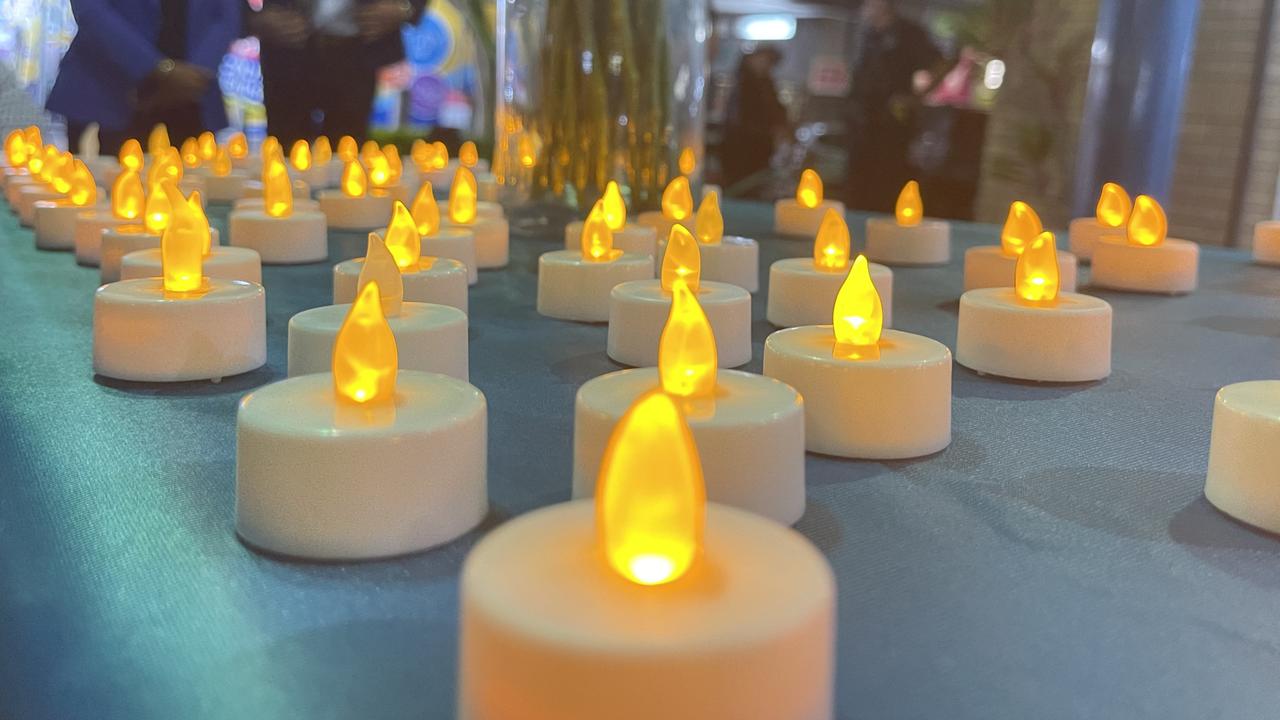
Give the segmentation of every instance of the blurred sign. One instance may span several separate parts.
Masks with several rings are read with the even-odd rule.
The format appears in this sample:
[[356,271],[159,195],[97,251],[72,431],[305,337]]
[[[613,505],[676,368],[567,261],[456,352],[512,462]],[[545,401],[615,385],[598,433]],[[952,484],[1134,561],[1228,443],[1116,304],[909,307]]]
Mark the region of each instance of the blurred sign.
[[851,77],[847,60],[841,55],[820,55],[813,58],[810,63],[807,85],[810,94],[818,96],[841,97],[847,94],[850,85]]

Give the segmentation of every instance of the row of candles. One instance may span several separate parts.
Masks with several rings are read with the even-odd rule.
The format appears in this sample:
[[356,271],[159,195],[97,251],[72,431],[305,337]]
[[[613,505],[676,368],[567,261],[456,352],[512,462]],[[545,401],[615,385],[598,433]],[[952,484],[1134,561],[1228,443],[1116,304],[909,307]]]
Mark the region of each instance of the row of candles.
[[[728,369],[750,360],[750,298],[759,277],[756,241],[726,236],[716,193],[707,193],[695,213],[687,178],[675,178],[658,211],[629,224],[620,189],[612,183],[584,220],[565,229],[566,248],[540,257],[537,310],[554,318],[609,323],[607,353],[630,368],[597,378],[580,387],[575,403],[573,500],[519,517],[491,533],[470,553],[462,578],[460,701],[468,717],[831,717],[835,586],[821,553],[787,527],[804,513],[804,451],[858,458],[906,458],[935,453],[950,444],[951,354],[945,344],[891,328],[893,265],[942,264],[950,260],[949,225],[925,218],[918,185],[904,187],[895,216],[868,221],[866,254],[854,256],[842,205],[823,197],[820,177],[806,170],[795,195],[774,209],[777,232],[815,237],[812,257],[781,260],[770,268],[768,319],[785,328],[766,338],[763,376]],[[284,555],[330,559],[379,557],[435,547],[475,527],[486,512],[486,398],[467,381],[466,264],[423,254],[441,219],[429,181],[408,206],[392,197],[368,238],[367,256],[334,266],[334,305],[300,312],[289,323],[289,378],[246,395],[237,417],[237,530],[248,543]],[[1195,289],[1197,246],[1168,238],[1160,204],[1108,184],[1093,218],[1072,223],[1070,253],[1061,253],[1029,205],[1014,202],[997,245],[967,251],[955,360],[983,374],[1042,381],[1098,380],[1110,373],[1112,308],[1105,301],[1074,292],[1077,257],[1092,249],[1094,285],[1171,294]],[[140,199],[138,172],[122,155],[111,205],[167,214],[148,274],[102,286],[95,296],[95,370],[127,379],[186,379],[244,372],[265,362],[265,308],[260,277],[213,277],[211,260],[218,251],[198,194],[180,191],[185,155],[202,153],[199,138],[175,154],[153,141],[146,202]],[[324,259],[293,248],[312,232],[289,217],[318,213],[322,236],[356,212],[298,198],[279,147],[262,150],[261,200],[232,210],[231,245],[283,263]],[[1209,498],[1232,514],[1278,492],[1272,483],[1235,480],[1263,460],[1219,449],[1219,416],[1230,414],[1232,438],[1260,430],[1247,411],[1232,412],[1228,387],[1215,415],[1214,455],[1229,467],[1219,475],[1242,502]],[[449,219],[460,227],[477,218],[475,182],[464,165],[450,184]],[[359,198],[356,166],[373,176],[383,166],[372,150],[345,162],[340,197]],[[299,173],[307,163],[296,145],[289,160]],[[11,153],[7,184],[23,176]],[[395,182],[382,182],[374,197],[391,196]],[[68,161],[84,185],[83,161]]]

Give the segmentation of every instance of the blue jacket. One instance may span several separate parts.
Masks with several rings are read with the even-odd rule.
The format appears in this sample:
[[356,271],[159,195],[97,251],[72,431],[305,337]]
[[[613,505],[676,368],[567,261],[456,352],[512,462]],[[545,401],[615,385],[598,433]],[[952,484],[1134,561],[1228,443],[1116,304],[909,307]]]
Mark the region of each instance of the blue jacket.
[[[70,0],[78,31],[60,64],[57,78],[46,103],[47,108],[77,122],[98,122],[105,130],[122,130],[128,128],[135,109],[136,89],[164,57],[156,47],[161,23],[160,0]],[[216,129],[226,126],[225,110],[216,78],[217,69],[231,42],[241,34],[241,11],[245,0],[187,0],[187,60],[208,70],[216,75],[201,103],[201,118],[207,128]]]

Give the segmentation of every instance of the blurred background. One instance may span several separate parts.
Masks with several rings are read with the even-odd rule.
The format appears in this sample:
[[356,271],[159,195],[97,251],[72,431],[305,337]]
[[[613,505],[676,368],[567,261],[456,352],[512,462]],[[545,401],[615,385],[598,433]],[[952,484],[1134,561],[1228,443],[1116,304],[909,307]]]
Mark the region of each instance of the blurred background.
[[[859,191],[904,171],[922,182],[930,216],[1002,222],[1010,200],[1025,199],[1037,208],[1048,225],[1063,227],[1071,217],[1090,214],[1100,183],[1112,179],[1165,201],[1173,235],[1212,245],[1247,245],[1254,222],[1277,215],[1277,177],[1280,173],[1280,54],[1274,0],[863,0],[710,0],[711,28],[707,49],[703,180],[720,184],[730,196],[770,199],[790,194],[801,167],[816,166],[828,183],[828,195],[850,198],[852,207],[879,208]],[[489,0],[434,0],[418,21],[402,29],[406,59],[380,69],[369,121],[370,134],[386,142],[416,137],[477,140],[482,148],[492,147],[496,5]],[[40,108],[56,77],[58,61],[77,31],[68,0],[0,0],[0,127],[13,127],[42,117]],[[266,130],[256,38],[235,40],[217,71],[231,125],[260,140]],[[906,95],[879,86],[896,73],[909,72],[911,87]],[[882,142],[876,114],[893,120],[896,136]],[[881,23],[882,5],[896,17],[890,32]],[[44,117],[41,122],[57,132],[58,118]]]

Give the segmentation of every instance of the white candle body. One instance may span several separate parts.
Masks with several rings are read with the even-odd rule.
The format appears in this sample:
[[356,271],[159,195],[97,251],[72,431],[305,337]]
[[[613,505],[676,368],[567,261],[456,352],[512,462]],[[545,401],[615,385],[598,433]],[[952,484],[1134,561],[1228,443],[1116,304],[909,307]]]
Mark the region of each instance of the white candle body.
[[[703,400],[680,400],[699,451],[708,500],[754,512],[789,526],[799,520],[805,509],[805,447],[804,408],[799,394],[785,383],[758,375],[728,369],[718,372],[716,397]],[[639,396],[661,386],[656,367],[618,371],[594,378],[581,386],[575,399],[573,498],[593,496],[604,451],[615,425]]]
[[[608,356],[617,362],[635,367],[657,366],[659,340],[670,311],[671,294],[662,290],[660,280],[652,279],[628,282],[615,286],[610,293],[609,306],[607,348]],[[716,337],[719,367],[736,367],[751,361],[751,309],[750,294],[739,286],[702,281],[697,296]]]
[[[263,211],[265,207],[265,200],[259,195],[255,196],[247,197],[236,200],[232,203],[232,210],[252,210]],[[315,211],[319,210],[319,205],[318,201],[308,198],[296,198],[293,203],[293,209],[295,212],[304,211]]]
[[349,560],[391,556],[423,550],[450,541],[477,525],[487,510],[486,473],[487,410],[484,396],[471,384],[439,374],[402,370],[398,372],[394,404],[367,409],[337,398],[332,373],[302,375],[262,387],[243,397],[237,416],[236,529],[248,544],[282,555],[318,559]]
[[[468,323],[466,314],[454,307],[420,302],[403,302],[399,315],[386,318],[396,340],[399,369],[443,374],[465,381],[469,379],[468,360]],[[338,333],[350,309],[350,304],[336,304],[302,311],[291,318],[288,325],[287,371],[289,376],[331,372],[334,344]]]
[[893,217],[873,217],[866,220],[866,242],[865,255],[869,260],[892,266],[897,265],[941,265],[950,262],[950,224],[944,221],[925,219],[915,226],[900,226]]
[[[100,267],[100,283],[116,282],[122,278],[122,265],[124,256],[137,251],[161,247],[161,236],[147,232],[142,225],[122,225],[101,231],[99,267]],[[217,229],[211,228],[211,246],[219,246],[220,237]],[[223,279],[240,279],[249,280],[249,278],[233,278],[223,277]],[[145,277],[157,276],[161,273],[153,273]]]
[[701,256],[701,277],[706,280],[725,283],[741,287],[751,293],[757,292],[759,288],[759,245],[754,239],[736,236],[724,236],[719,243],[699,244]]
[[1080,262],[1091,262],[1097,244],[1104,238],[1124,239],[1126,234],[1125,228],[1115,228],[1101,224],[1094,216],[1073,219],[1069,225],[1068,235],[1069,251],[1077,257]]
[[168,296],[159,277],[115,282],[101,286],[94,294],[93,336],[93,371],[103,376],[132,381],[168,382],[223,378],[259,368],[266,362],[265,319],[265,292],[260,284],[207,278],[207,291],[182,296]]
[[314,164],[305,171],[300,171],[290,166],[288,169],[289,174],[306,185],[309,191],[314,190],[325,189],[331,187],[329,163],[321,165],[319,164]]
[[[418,270],[411,272],[402,272],[403,299],[407,301],[443,305],[455,308],[465,313],[469,311],[467,273],[466,268],[458,261],[446,258],[424,257],[420,258]],[[353,303],[357,293],[359,276],[365,258],[357,258],[336,264],[333,270],[333,304]]]
[[1214,407],[1205,494],[1213,505],[1229,516],[1272,533],[1280,533],[1280,479],[1275,471],[1280,465],[1280,381],[1266,380],[1232,384],[1222,388],[1217,394]]
[[90,172],[100,186],[110,187],[122,171],[117,157],[108,155],[97,155],[99,156],[82,158]]
[[[998,245],[974,247],[967,249],[964,256],[964,290],[998,287],[1013,287],[1017,257],[1006,255]],[[1071,252],[1057,251],[1057,258],[1059,277],[1059,290],[1066,292],[1073,292],[1077,289],[1078,267],[1077,258]]]
[[680,221],[675,221],[665,217],[661,211],[654,210],[639,213],[636,218],[636,224],[643,227],[647,227],[654,230],[660,245],[666,241],[672,228],[678,224],[684,227],[692,234],[695,230],[695,217],[692,215]]
[[1160,294],[1186,294],[1194,291],[1198,284],[1199,245],[1193,242],[1171,238],[1156,246],[1142,246],[1130,243],[1124,238],[1105,238],[1095,246],[1090,280],[1093,286],[1110,289]]
[[248,180],[248,176],[238,171],[233,171],[225,176],[208,175],[205,179],[205,190],[207,202],[224,204],[233,203],[244,196],[244,184]]
[[370,194],[359,197],[347,197],[338,190],[331,189],[318,192],[317,197],[319,207],[326,217],[329,228],[344,230],[371,230],[386,226],[392,216],[393,200],[389,195],[376,195]]
[[6,200],[12,211],[17,212],[17,205],[18,197],[23,188],[32,186],[37,183],[36,179],[24,170],[18,173],[6,173],[5,194]]
[[[613,232],[613,246],[629,254],[656,257],[658,245],[656,232],[654,228],[633,223],[625,226],[620,230]],[[565,249],[581,251],[581,237],[584,226],[583,221],[574,221],[565,226]]]
[[965,292],[960,298],[956,348],[957,363],[980,373],[1041,382],[1081,382],[1099,380],[1109,376],[1111,367],[1112,308],[1105,300],[1075,293],[1060,293],[1053,306],[1030,305],[1021,301],[1012,288],[987,288]]
[[469,230],[474,236],[473,242],[477,266],[481,269],[494,269],[506,267],[509,262],[509,223],[505,218],[477,217],[472,223],[456,224],[446,219],[442,221],[442,229]]
[[65,201],[42,201],[35,204],[34,213],[35,243],[37,248],[49,250],[74,250],[76,226],[81,215],[103,211],[110,212],[104,204],[89,206],[76,206]]
[[496,202],[500,201],[500,184],[495,176],[490,173],[476,174],[478,198],[483,201]]
[[883,331],[878,359],[853,359],[837,356],[832,326],[801,326],[775,332],[766,339],[763,372],[794,387],[802,396],[805,409],[806,444],[809,451],[845,457],[871,459],[900,459],[924,456],[943,450],[951,442],[951,395],[952,357],[945,345],[926,337],[892,330]]
[[[261,284],[261,261],[257,252],[250,249],[214,244],[202,263],[203,273],[206,277],[228,280],[240,280]],[[119,262],[119,278],[123,280],[163,276],[162,255],[159,246],[127,252]]]
[[177,189],[185,196],[190,196],[192,192],[201,191],[202,207],[207,203],[207,199],[205,191],[205,179],[201,176],[189,173],[184,173],[183,178],[179,181]]
[[263,264],[298,264],[322,261],[328,259],[328,246],[326,216],[317,210],[296,210],[286,217],[273,217],[259,209],[232,210],[228,218],[229,245],[254,249],[260,256]]
[[581,250],[560,250],[542,254],[539,258],[536,308],[539,314],[558,319],[585,322],[605,322],[609,320],[610,294],[615,286],[625,282],[652,279],[653,267],[650,256],[623,254],[609,262],[589,262],[583,259]]
[[[263,197],[264,188],[260,179],[248,178],[242,185],[242,199],[250,200],[255,199],[262,201]],[[295,200],[311,200],[311,188],[306,182],[299,180],[292,180],[291,186]]]
[[235,158],[231,158],[233,168],[260,172],[262,163],[262,158],[260,152],[254,151],[247,153],[243,157]]
[[[827,271],[817,268],[811,258],[790,258],[777,261],[770,266],[770,280],[766,308],[766,318],[772,324],[779,327],[831,324],[835,300],[847,276],[847,268],[839,271]],[[884,327],[892,327],[893,303],[893,271],[884,265],[867,263],[872,282],[881,299]]]
[[73,239],[76,262],[81,265],[93,267],[100,265],[103,232],[108,229],[133,224],[141,228],[141,219],[126,220],[115,217],[110,210],[98,209],[89,209],[77,216]]
[[1264,221],[1256,224],[1253,237],[1252,257],[1255,263],[1267,265],[1280,265],[1280,221]]
[[820,552],[796,532],[754,514],[715,504],[708,505],[703,551],[685,576],[668,585],[647,588],[627,581],[605,563],[598,546],[593,502],[579,501],[542,508],[505,523],[482,539],[467,557],[461,580],[459,687],[459,718],[466,720],[694,720],[749,718],[760,720],[830,720],[833,716],[835,587],[832,572]]
[[838,200],[826,199],[813,209],[802,205],[792,197],[776,200],[774,208],[774,232],[783,235],[811,239],[815,237],[828,210],[833,210],[843,219],[846,212],[845,204]]
[[44,185],[29,185],[20,189],[14,204],[20,224],[24,227],[32,227],[34,223],[35,203],[42,201],[52,201],[60,199],[64,196]]
[[480,199],[476,204],[477,217],[482,218],[505,218],[505,211],[503,207],[500,203],[493,201]]

